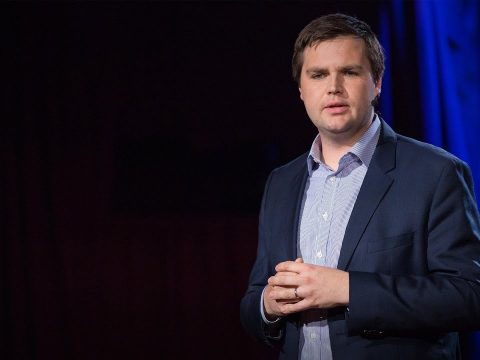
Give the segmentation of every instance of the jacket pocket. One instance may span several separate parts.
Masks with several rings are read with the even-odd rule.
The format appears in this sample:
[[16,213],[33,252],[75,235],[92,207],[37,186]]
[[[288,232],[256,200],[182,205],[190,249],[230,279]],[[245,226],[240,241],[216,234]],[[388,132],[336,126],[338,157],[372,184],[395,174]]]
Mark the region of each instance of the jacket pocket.
[[367,253],[374,253],[387,250],[393,249],[395,248],[412,244],[414,232],[409,233],[396,236],[384,238],[385,239],[379,240],[371,241],[367,243]]

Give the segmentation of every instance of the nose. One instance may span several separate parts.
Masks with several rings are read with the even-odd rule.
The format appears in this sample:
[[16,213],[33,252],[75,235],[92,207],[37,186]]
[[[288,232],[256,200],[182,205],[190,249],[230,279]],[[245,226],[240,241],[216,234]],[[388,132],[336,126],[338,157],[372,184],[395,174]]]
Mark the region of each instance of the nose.
[[328,93],[329,95],[333,95],[338,94],[342,92],[342,87],[340,75],[332,74],[330,78],[331,80],[328,86]]

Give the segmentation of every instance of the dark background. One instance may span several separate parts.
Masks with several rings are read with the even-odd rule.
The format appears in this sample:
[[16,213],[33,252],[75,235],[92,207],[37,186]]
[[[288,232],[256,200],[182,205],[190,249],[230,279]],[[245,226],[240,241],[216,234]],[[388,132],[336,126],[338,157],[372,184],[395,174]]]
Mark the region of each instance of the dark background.
[[[381,2],[244,3],[192,3],[1,4],[3,92],[0,137],[1,160],[0,197],[0,359],[19,359],[265,358],[269,355],[242,331],[239,321],[239,305],[255,255],[257,215],[265,178],[273,168],[307,151],[316,133],[307,117],[291,76],[290,63],[293,43],[299,31],[313,18],[337,10],[360,17],[377,30]],[[402,71],[391,53],[395,119],[389,119],[398,132],[421,139],[423,135],[420,125],[416,70]],[[415,56],[412,38],[411,59]]]

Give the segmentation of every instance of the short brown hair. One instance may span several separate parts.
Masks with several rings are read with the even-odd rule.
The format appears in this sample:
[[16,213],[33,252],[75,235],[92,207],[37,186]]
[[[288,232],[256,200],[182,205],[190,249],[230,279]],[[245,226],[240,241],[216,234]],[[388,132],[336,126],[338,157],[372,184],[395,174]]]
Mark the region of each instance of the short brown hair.
[[295,81],[300,85],[300,77],[303,64],[303,53],[306,47],[310,47],[325,40],[330,40],[340,36],[349,36],[349,35],[363,39],[365,43],[367,52],[367,57],[371,67],[373,79],[375,83],[382,77],[385,68],[384,61],[384,52],[377,38],[371,29],[368,24],[354,17],[343,14],[330,14],[318,18],[310,22],[299,34],[295,42],[292,63],[292,73]]

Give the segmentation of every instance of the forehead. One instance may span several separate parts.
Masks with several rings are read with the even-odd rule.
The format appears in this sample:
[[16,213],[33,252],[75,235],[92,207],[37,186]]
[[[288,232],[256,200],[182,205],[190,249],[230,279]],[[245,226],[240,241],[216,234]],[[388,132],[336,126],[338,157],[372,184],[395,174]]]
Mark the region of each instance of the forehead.
[[352,36],[340,36],[335,38],[314,43],[310,46],[305,48],[303,53],[304,67],[311,63],[315,63],[317,66],[322,64],[326,66],[332,64],[343,62],[353,62],[359,65],[364,65],[369,64],[366,51],[365,41],[360,38]]

